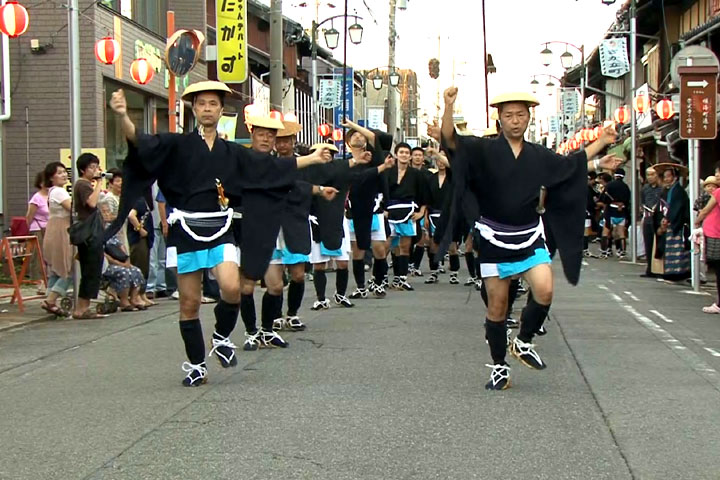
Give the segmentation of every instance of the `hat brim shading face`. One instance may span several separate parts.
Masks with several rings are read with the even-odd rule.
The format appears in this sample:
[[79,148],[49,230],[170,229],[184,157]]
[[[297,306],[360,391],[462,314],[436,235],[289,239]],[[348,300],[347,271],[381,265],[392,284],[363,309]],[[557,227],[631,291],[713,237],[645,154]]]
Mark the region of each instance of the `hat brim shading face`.
[[687,176],[689,172],[687,167],[679,164],[671,163],[659,163],[652,166],[652,167],[656,172],[659,176],[662,176],[666,170],[671,169],[676,170],[679,174],[683,176]]
[[528,93],[522,92],[513,92],[499,95],[495,97],[489,105],[491,107],[497,108],[499,106],[506,103],[524,103],[528,105],[528,107],[534,107],[540,105],[540,102],[532,95]]
[[702,183],[703,187],[707,185],[714,185],[720,187],[720,179],[714,176],[708,176]]
[[316,143],[310,147],[310,151],[312,152],[316,150],[324,148],[329,150],[335,153],[338,153],[339,151],[337,147],[335,145],[327,143]]
[[280,129],[277,134],[277,137],[287,137],[297,135],[301,130],[302,132],[302,127],[300,123],[287,121],[282,121],[284,128]]
[[270,129],[275,130],[282,130],[284,127],[283,123],[281,120],[269,117],[261,116],[248,116],[247,123],[253,127],[257,127]]
[[232,90],[227,85],[222,82],[214,81],[201,81],[188,86],[184,91],[182,95],[182,100],[191,100],[197,94],[205,92],[215,92],[222,96],[226,94],[231,94]]

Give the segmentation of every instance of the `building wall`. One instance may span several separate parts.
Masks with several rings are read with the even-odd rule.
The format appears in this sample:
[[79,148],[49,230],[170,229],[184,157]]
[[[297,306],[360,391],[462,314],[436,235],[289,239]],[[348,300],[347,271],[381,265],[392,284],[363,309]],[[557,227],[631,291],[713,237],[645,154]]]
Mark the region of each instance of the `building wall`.
[[[60,160],[60,148],[70,148],[70,118],[67,22],[67,10],[54,3],[44,2],[27,7],[31,18],[29,30],[21,37],[10,41],[12,96],[12,118],[3,125],[4,150],[3,171],[4,218],[25,214],[28,197],[28,182],[31,186],[35,175],[46,163]],[[164,63],[151,82],[145,86],[134,84],[129,73],[130,65],[135,58],[136,39],[163,52],[166,39],[103,7],[93,6],[93,0],[80,0],[80,47],[82,142],[82,148],[103,148],[105,144],[105,114],[106,108],[104,79],[111,79],[141,92],[167,98]],[[196,0],[171,0],[176,13],[176,25],[205,31],[205,4]],[[122,56],[116,65],[106,66],[99,63],[94,54],[95,41],[109,34],[120,36],[122,43]],[[207,77],[206,64],[199,62],[189,78],[190,83]],[[52,44],[43,55],[30,52],[30,39],[38,39],[41,45]],[[27,107],[29,121],[27,127],[25,113]]]

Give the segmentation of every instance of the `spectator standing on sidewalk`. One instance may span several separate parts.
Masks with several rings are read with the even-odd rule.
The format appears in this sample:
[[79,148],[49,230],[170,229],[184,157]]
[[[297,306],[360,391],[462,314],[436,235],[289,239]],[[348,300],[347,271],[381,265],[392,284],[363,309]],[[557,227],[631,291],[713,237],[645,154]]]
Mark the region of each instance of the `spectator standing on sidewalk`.
[[663,278],[668,281],[684,280],[689,277],[690,273],[689,231],[690,227],[689,199],[685,190],[678,182],[678,167],[663,168],[663,181],[665,185],[665,189],[662,193],[655,215],[654,227],[657,233],[654,259],[663,262],[657,265],[659,271],[652,272],[662,274]]
[[[44,172],[39,172],[36,176],[34,185],[37,191],[29,201],[26,216],[26,222],[29,229],[30,235],[37,237],[38,241],[38,246],[42,248],[47,223],[49,218],[48,201],[48,186],[46,181]],[[39,256],[35,255],[32,260],[31,269],[30,273],[33,280],[39,280],[42,276],[42,268]],[[44,289],[39,284],[38,295],[45,295]]]
[[713,176],[709,176],[702,185],[709,196],[707,204],[702,208],[698,214],[695,225],[697,227],[702,226],[705,243],[705,257],[707,266],[715,272],[718,296],[715,302],[711,305],[703,308],[703,313],[714,314],[720,314],[720,204],[720,179]]
[[[98,296],[100,285],[100,280],[104,257],[102,244],[97,247],[83,243],[77,246],[81,273],[81,277],[78,295],[78,300],[72,316],[77,319],[93,319],[106,317],[90,310],[90,302]],[[101,171],[98,158],[90,153],[84,153],[79,156],[76,162],[76,167],[80,176],[73,187],[73,202],[75,211],[77,215],[77,221],[82,222],[87,220],[96,213],[98,200],[102,190]]]
[[[130,245],[130,260],[131,264],[139,268],[142,273],[144,281],[147,281],[149,275],[150,255],[150,251],[154,242],[154,231],[152,215],[150,204],[152,203],[151,192],[149,191],[138,200],[128,216],[128,238]],[[146,297],[143,284],[143,291],[141,291],[140,297],[146,306],[152,306],[156,304]]]
[[166,249],[165,238],[163,234],[163,227],[160,213],[158,205],[158,200],[160,193],[156,182],[152,188],[153,205],[152,214],[152,219],[154,230],[154,242],[150,249],[149,264],[149,271],[147,281],[147,297],[151,299],[163,298],[167,296],[167,289],[165,277],[166,257]]
[[64,165],[59,162],[52,162],[45,167],[44,174],[46,184],[50,187],[48,191],[48,204],[49,216],[42,247],[44,258],[48,268],[48,294],[46,300],[40,306],[45,310],[56,315],[62,313],[56,302],[58,297],[65,296],[72,283],[73,249],[69,239],[68,228],[70,227],[71,207],[72,200],[70,195],[65,188],[68,178],[68,174]]
[[642,277],[654,277],[658,275],[652,273],[651,268],[653,256],[653,247],[655,243],[655,234],[653,226],[653,217],[656,209],[663,189],[656,171],[652,166],[646,170],[646,179],[647,183],[643,186],[641,193],[641,202],[643,210],[643,218],[642,223],[645,248],[646,266],[646,270]]
[[167,242],[169,230],[168,217],[173,210],[172,206],[168,205],[162,191],[158,190],[156,197],[157,206],[162,242],[162,254],[164,261],[164,266],[165,286],[167,294],[176,301],[179,297],[176,275],[176,249]]

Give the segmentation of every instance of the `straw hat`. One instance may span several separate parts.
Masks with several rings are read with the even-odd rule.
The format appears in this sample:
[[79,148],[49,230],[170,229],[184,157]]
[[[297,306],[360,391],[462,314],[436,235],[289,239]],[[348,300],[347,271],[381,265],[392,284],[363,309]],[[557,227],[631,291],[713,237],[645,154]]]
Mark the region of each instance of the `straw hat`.
[[332,152],[338,153],[339,151],[337,147],[333,144],[327,143],[316,143],[310,147],[310,151],[312,152],[318,149],[323,148],[327,149]]
[[231,93],[233,92],[225,83],[217,81],[201,81],[189,85],[184,91],[181,98],[184,100],[191,100],[193,95],[203,92],[217,92],[222,94]]
[[492,126],[484,130],[483,137],[488,137],[497,136],[499,133],[496,127]]
[[253,127],[258,127],[277,130],[281,130],[285,127],[282,121],[278,119],[272,118],[268,116],[248,116],[246,122]]
[[677,170],[679,174],[683,176],[688,176],[688,167],[680,164],[674,163],[659,163],[651,166],[653,167],[659,176],[662,176],[666,170],[671,169]]
[[540,103],[534,96],[528,93],[522,92],[514,92],[510,93],[506,93],[495,97],[489,105],[489,106],[493,107],[497,107],[502,104],[507,103],[517,102],[526,103],[530,107],[534,107],[539,105]]
[[714,176],[708,176],[702,183],[703,187],[704,186],[708,184],[713,184],[719,187],[720,187],[720,179]]
[[282,122],[285,128],[280,129],[277,133],[276,137],[286,137],[293,136],[302,131],[302,125],[296,122],[288,121],[283,120]]
[[472,133],[467,127],[467,122],[465,121],[460,121],[455,124],[455,129],[458,134],[461,135],[465,136],[472,135]]

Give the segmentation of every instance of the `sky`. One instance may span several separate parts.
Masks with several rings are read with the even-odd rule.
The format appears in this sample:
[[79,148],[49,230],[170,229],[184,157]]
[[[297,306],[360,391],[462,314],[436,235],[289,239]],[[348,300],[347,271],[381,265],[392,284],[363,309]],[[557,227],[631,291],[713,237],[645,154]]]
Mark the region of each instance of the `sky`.
[[[398,68],[414,70],[418,74],[421,112],[431,118],[437,114],[437,95],[452,84],[459,88],[457,107],[474,131],[483,132],[486,123],[482,31],[481,0],[406,0],[407,9],[397,11],[397,28],[396,64]],[[550,68],[542,65],[539,53],[544,47],[543,42],[562,41],[585,46],[587,55],[596,47],[611,24],[624,1],[618,0],[611,6],[602,5],[601,0],[486,0],[487,50],[492,56],[498,72],[488,78],[489,97],[510,91],[531,91],[530,82],[534,74],[551,74],[561,78],[564,71],[560,65],[559,55],[566,50],[562,44],[549,45],[556,54]],[[348,13],[361,15],[364,29],[363,42],[358,45],[348,44],[348,63],[357,69],[370,69],[388,64],[388,26],[389,0],[348,0]],[[309,27],[315,15],[315,0],[283,0],[283,14]],[[548,96],[542,87],[536,94],[542,105],[538,108],[538,118],[545,118],[557,110],[557,95]],[[319,20],[343,13],[344,0],[317,0],[319,4]],[[434,57],[440,59],[440,78],[436,81],[428,76],[428,61]],[[579,64],[581,55],[574,48],[569,49]],[[342,40],[334,55],[342,60]],[[550,78],[539,75],[538,80],[544,86]],[[334,26],[342,32],[342,19]],[[261,0],[268,5],[271,0]]]

